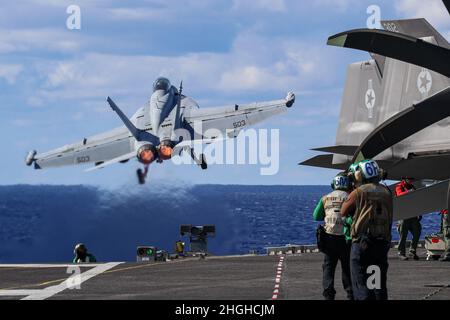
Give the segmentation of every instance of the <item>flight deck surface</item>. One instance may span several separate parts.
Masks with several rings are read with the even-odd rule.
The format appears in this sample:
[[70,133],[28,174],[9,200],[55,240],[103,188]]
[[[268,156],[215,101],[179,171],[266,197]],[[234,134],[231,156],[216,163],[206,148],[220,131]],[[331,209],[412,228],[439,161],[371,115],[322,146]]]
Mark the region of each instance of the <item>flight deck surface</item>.
[[[0,265],[0,299],[149,299],[153,300],[160,299],[188,300],[195,299],[268,300],[273,299],[275,291],[277,299],[295,299],[318,300],[322,299],[322,253],[305,253],[297,255],[287,255],[282,259],[278,256],[239,256],[178,259],[168,262],[158,262],[145,264],[129,263],[114,263],[98,264],[80,267],[79,288],[68,288],[76,286],[68,271],[73,272],[72,265]],[[423,250],[420,261],[400,261],[392,250],[389,262],[388,285],[390,299],[398,300],[411,299],[450,299],[450,264],[437,261],[425,261]],[[346,299],[340,280],[340,268],[338,267],[336,278],[337,299]],[[277,283],[277,274],[280,279]]]

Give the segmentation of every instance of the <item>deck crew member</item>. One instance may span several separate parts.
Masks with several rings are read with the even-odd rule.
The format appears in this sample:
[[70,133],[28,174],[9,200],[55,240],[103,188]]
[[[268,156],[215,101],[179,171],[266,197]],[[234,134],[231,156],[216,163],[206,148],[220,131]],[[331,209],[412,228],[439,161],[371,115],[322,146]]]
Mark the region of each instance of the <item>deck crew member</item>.
[[[408,256],[415,260],[419,260],[419,257],[417,255],[417,248],[421,233],[422,229],[421,221],[422,217],[421,216],[417,217],[413,217],[408,219],[400,220],[397,229],[400,236],[400,240],[398,246],[398,254],[401,260],[408,260],[408,257],[406,255],[406,243],[409,231],[412,235],[412,239],[410,247]],[[401,182],[397,184],[395,189],[395,193],[397,197],[402,196],[415,189],[413,185],[407,178],[403,178]]]
[[445,251],[440,259],[440,261],[450,261],[450,218],[448,209],[446,209],[441,211],[442,219],[442,231],[445,243]]
[[[350,264],[353,293],[356,300],[384,300],[388,299],[387,286],[388,254],[390,247],[393,216],[393,198],[390,190],[380,182],[383,175],[377,163],[372,160],[364,160],[359,163],[352,178],[358,187],[352,192],[342,206],[341,213],[343,217],[353,216],[353,223],[351,227],[352,242]],[[369,283],[369,275],[374,281]]]
[[178,240],[175,244],[175,251],[178,256],[184,256],[185,252],[184,253],[185,249],[185,243],[180,240]]
[[334,287],[335,269],[339,260],[341,263],[343,287],[347,293],[347,298],[353,301],[353,296],[350,275],[350,266],[349,262],[350,256],[350,245],[346,240],[344,233],[344,222],[340,212],[342,204],[347,199],[350,184],[348,177],[343,173],[339,173],[333,180],[331,185],[334,191],[320,199],[314,211],[313,217],[317,221],[325,221],[324,229],[323,246],[322,252],[324,253],[323,272],[323,295],[326,300],[334,300],[336,292]]
[[88,251],[85,245],[81,243],[80,243],[75,246],[74,252],[75,256],[73,260],[73,263],[92,263],[97,262],[95,256],[88,252]]

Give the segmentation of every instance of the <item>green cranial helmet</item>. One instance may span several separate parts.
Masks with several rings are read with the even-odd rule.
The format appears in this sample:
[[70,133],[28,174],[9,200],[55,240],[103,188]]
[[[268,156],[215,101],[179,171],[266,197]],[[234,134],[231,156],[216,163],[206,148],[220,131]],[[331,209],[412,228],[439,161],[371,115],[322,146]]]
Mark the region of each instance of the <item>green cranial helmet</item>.
[[348,175],[350,185],[355,186],[356,181],[355,178],[355,174],[357,170],[359,162],[351,164],[347,170],[347,177]]
[[360,162],[351,164],[348,170],[349,173],[353,173],[353,175],[356,171],[359,163]]

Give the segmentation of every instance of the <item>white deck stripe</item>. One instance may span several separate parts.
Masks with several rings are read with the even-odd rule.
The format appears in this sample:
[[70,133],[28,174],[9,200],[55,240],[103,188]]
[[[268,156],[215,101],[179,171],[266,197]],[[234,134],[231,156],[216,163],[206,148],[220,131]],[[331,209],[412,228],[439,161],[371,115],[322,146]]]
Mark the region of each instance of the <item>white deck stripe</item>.
[[58,285],[48,287],[44,289],[34,289],[12,290],[0,290],[0,296],[26,296],[21,300],[41,300],[49,298],[67,289],[74,288],[84,282],[108,270],[109,270],[122,263],[123,262],[114,262],[112,263],[100,264],[78,265],[68,264],[70,265],[8,265],[11,267],[39,268],[68,267],[80,266],[81,267],[94,267],[86,271],[75,276],[70,277]]
[[40,289],[22,289],[18,290],[0,290],[0,296],[26,296],[34,294],[40,291],[43,291]]
[[67,289],[72,289],[86,281],[102,273],[115,267],[121,263],[120,261],[115,263],[108,263],[100,265],[92,269],[86,271],[76,276],[80,278],[77,282],[71,277],[70,277],[59,285],[51,286],[30,295],[29,295],[21,300],[43,300],[51,297]]
[[102,263],[89,263],[84,264],[0,264],[0,268],[66,268],[75,266],[82,267],[96,267],[101,265],[105,265]]
[[278,262],[277,268],[275,282],[274,289],[272,297],[272,300],[277,300],[280,290],[280,285],[283,269],[283,265],[285,258],[286,257],[282,256],[279,259],[279,264]]

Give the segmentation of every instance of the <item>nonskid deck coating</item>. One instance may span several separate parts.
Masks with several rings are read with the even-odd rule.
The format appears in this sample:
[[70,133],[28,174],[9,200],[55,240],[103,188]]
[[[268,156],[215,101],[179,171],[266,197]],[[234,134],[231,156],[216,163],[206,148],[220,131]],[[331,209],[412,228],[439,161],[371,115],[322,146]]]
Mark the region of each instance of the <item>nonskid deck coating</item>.
[[[50,299],[162,299],[195,299],[268,300],[272,299],[277,276],[280,275],[277,299],[295,299],[318,300],[322,299],[322,253],[305,253],[298,255],[286,255],[280,272],[280,259],[276,256],[246,256],[212,257],[201,259],[193,258],[162,263],[141,264],[133,263],[121,263],[82,282],[79,289],[65,289],[47,298]],[[388,285],[390,299],[398,300],[411,299],[450,299],[450,263],[435,261],[425,261],[423,250],[420,261],[400,261],[395,255],[395,251],[391,250],[389,262]],[[48,290],[52,287],[60,285],[71,275],[66,272],[69,265],[43,265],[27,267],[22,265],[0,267],[0,299],[18,299],[25,298],[28,290],[40,298],[39,290]],[[338,266],[335,280],[338,299],[346,299],[340,279],[340,270]],[[81,266],[81,273],[94,269],[97,266]],[[8,296],[8,292],[22,293],[16,290],[25,290],[22,295]]]

